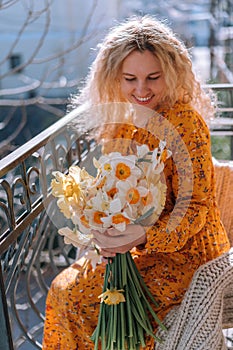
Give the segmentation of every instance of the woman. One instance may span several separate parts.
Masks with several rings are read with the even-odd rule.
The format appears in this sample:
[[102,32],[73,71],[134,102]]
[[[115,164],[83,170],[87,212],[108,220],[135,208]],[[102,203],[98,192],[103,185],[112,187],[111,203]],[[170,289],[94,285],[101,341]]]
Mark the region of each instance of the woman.
[[[215,198],[215,184],[211,154],[209,130],[203,118],[212,118],[214,112],[210,98],[202,89],[192,70],[192,65],[187,49],[165,25],[148,16],[132,18],[112,29],[101,44],[96,58],[92,65],[85,86],[78,97],[73,98],[72,106],[88,102],[92,106],[102,103],[117,102],[128,102],[149,108],[155,111],[170,125],[168,129],[161,127],[159,132],[162,138],[167,137],[174,151],[173,158],[166,162],[164,171],[168,190],[166,204],[159,220],[150,227],[145,227],[138,225],[128,225],[124,238],[118,236],[114,229],[107,230],[104,237],[97,231],[93,231],[96,243],[100,246],[102,255],[111,257],[118,253],[123,253],[135,247],[134,254],[137,267],[154,297],[159,303],[159,307],[154,309],[162,320],[174,305],[180,304],[194,273],[200,265],[220,255],[229,249],[228,237],[221,222]],[[101,293],[105,266],[103,262],[97,266],[94,272],[89,268],[85,275],[81,270],[79,265],[75,264],[58,275],[51,285],[47,301],[43,349],[94,349],[90,336],[96,327],[99,309],[98,297]],[[134,141],[141,144],[146,143],[152,151],[157,145],[153,132],[158,126],[152,117],[148,122],[146,128],[131,127],[120,124],[115,128],[111,137],[117,140],[125,139]],[[186,197],[186,166],[190,160],[192,169],[192,178],[191,195]],[[188,157],[184,157],[181,147],[176,146],[176,132],[188,152]],[[177,203],[185,208],[178,220],[174,213]],[[146,349],[154,349],[154,338],[147,337]],[[173,223],[169,226],[173,214]],[[174,161],[176,153],[178,161]]]

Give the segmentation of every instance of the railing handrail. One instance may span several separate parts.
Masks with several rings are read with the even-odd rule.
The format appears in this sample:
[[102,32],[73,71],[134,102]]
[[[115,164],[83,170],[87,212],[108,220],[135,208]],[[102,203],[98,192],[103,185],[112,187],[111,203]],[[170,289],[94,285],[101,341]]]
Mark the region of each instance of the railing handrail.
[[209,84],[205,84],[204,83],[203,88],[217,90],[232,90],[233,88],[233,83],[213,83]]

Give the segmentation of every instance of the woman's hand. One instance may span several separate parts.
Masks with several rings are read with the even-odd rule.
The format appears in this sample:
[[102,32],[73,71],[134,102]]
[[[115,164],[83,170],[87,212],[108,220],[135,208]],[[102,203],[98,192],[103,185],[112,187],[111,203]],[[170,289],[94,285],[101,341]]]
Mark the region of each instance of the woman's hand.
[[93,242],[100,248],[100,252],[102,256],[109,257],[114,257],[118,253],[125,253],[134,247],[138,245],[146,243],[146,236],[145,227],[138,225],[131,224],[127,226],[126,230],[122,233],[115,229],[116,228],[107,229],[104,233],[100,233],[100,232],[96,230],[92,230],[93,237]]

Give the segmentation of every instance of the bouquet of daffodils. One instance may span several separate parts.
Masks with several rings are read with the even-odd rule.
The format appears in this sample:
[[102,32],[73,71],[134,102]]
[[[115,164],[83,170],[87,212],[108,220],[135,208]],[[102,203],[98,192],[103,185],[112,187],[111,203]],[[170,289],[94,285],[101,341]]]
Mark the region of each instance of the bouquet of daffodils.
[[[94,158],[93,163],[97,171],[96,176],[92,176],[83,168],[76,166],[70,166],[68,175],[58,172],[54,173],[55,178],[51,183],[53,196],[58,197],[57,204],[60,210],[74,225],[73,229],[66,227],[60,229],[59,233],[64,236],[65,243],[71,243],[77,247],[90,247],[86,258],[92,261],[93,267],[99,262],[98,248],[92,245],[92,229],[103,232],[107,229],[113,227],[123,234],[128,224],[139,224],[148,226],[156,222],[164,207],[166,198],[166,185],[162,179],[165,160],[172,154],[166,148],[165,142],[160,141],[158,148],[151,152],[147,145],[137,146],[136,154],[124,155],[118,152],[113,152],[107,155],[102,155],[98,160]],[[160,341],[154,334],[149,315],[162,327],[165,328],[153,310],[151,303],[157,305],[139,273],[130,252],[127,252],[108,259],[103,286],[103,293],[99,296],[101,300],[98,324],[91,338],[95,344],[93,349],[97,350],[101,340],[101,350],[122,349],[135,350],[145,346],[145,334],[149,335]],[[93,250],[97,252],[94,258]]]

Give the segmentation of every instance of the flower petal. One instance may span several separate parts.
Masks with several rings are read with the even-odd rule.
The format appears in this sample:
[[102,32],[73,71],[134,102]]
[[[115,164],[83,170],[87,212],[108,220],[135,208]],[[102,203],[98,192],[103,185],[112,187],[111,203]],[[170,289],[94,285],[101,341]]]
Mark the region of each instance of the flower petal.
[[117,213],[121,211],[122,207],[122,206],[121,202],[119,198],[115,198],[117,199],[113,199],[110,203],[110,212],[115,213]]

